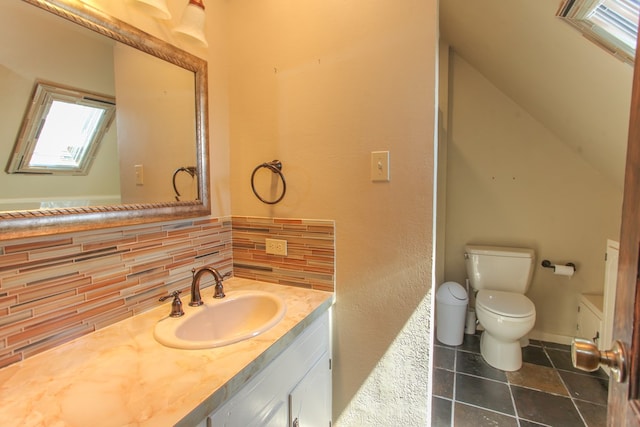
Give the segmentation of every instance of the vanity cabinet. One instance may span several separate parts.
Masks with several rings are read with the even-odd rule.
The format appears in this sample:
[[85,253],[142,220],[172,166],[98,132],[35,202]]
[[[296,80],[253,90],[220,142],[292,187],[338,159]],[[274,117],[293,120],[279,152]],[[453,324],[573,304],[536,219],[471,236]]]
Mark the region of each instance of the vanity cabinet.
[[240,390],[207,418],[206,427],[264,427],[286,427],[329,427],[331,420],[331,365],[329,312],[325,312],[322,316],[313,322],[299,337]]

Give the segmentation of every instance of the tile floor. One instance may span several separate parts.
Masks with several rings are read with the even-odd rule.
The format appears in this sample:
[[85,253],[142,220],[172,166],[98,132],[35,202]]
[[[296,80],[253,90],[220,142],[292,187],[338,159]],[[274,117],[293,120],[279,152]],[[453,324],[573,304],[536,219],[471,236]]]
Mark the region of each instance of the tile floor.
[[570,346],[532,340],[530,346],[523,348],[523,366],[518,372],[505,372],[489,366],[480,355],[480,335],[465,335],[462,345],[455,347],[440,344],[437,340],[434,352],[434,374],[432,412],[432,426],[480,427],[485,426],[511,426],[518,427],[549,426],[567,427],[578,426],[598,427],[606,425],[606,412],[608,377],[604,371],[589,373],[572,368]]

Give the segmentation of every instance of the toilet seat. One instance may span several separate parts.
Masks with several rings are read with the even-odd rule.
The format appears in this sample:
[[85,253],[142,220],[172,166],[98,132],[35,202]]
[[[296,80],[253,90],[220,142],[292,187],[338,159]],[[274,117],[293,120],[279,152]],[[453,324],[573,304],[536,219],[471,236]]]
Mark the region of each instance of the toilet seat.
[[523,318],[535,315],[535,305],[524,295],[511,292],[487,290],[480,290],[476,297],[476,305],[481,307],[490,312],[502,316],[516,318]]

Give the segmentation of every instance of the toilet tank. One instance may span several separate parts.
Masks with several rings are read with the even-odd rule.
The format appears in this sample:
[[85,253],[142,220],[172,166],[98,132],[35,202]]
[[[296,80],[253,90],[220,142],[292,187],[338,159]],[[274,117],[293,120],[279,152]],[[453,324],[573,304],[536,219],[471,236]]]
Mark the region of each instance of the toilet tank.
[[465,245],[465,264],[470,283],[475,290],[487,289],[522,293],[526,293],[530,285],[533,272],[533,267],[535,260],[535,253],[532,249],[490,246]]

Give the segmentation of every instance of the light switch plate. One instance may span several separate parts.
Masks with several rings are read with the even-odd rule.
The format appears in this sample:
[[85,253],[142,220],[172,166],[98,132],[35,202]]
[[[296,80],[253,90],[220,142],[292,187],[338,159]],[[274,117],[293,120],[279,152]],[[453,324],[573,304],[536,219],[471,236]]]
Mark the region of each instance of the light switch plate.
[[389,151],[375,151],[371,153],[371,180],[374,182],[390,182],[389,159]]

